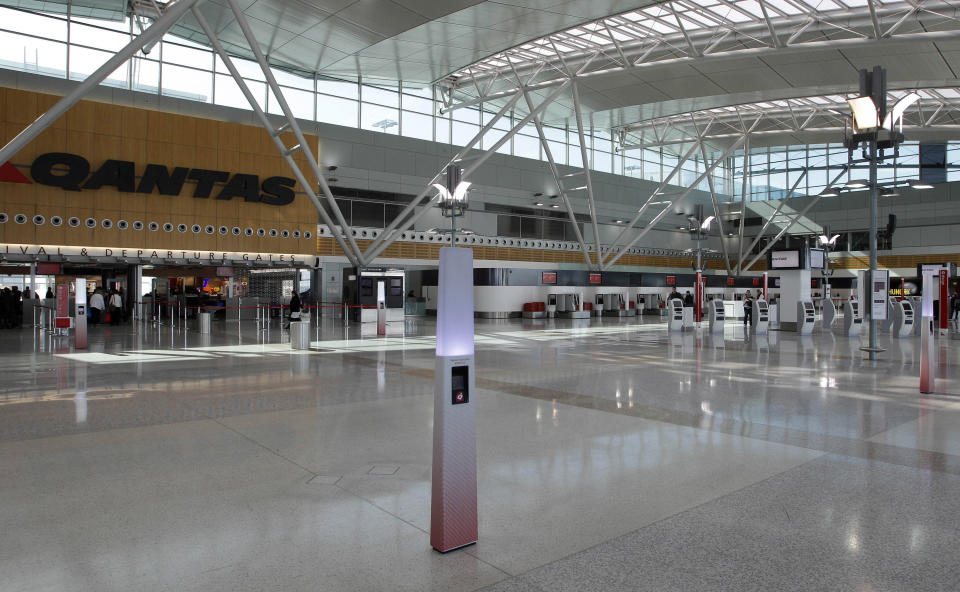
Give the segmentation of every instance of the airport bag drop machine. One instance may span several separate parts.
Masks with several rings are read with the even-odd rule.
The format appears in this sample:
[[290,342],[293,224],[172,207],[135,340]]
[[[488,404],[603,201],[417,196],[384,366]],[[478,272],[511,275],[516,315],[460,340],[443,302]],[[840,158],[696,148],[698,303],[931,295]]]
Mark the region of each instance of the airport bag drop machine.
[[725,320],[725,307],[723,299],[715,299],[708,301],[708,317],[709,331],[712,333],[723,333]]
[[908,300],[894,301],[893,322],[891,326],[891,336],[898,338],[908,337],[913,333],[915,322],[915,316],[913,308],[911,304]]
[[797,332],[802,335],[811,335],[815,324],[816,313],[814,305],[812,301],[799,301],[797,304]]
[[832,328],[837,316],[837,310],[831,298],[825,297],[822,301],[822,307],[821,320],[823,329],[828,330]]
[[683,327],[683,300],[676,298],[668,301],[667,305],[668,314],[667,319],[668,327],[668,331],[672,332],[677,331],[681,331]]
[[753,309],[751,321],[754,334],[767,334],[769,326],[769,311],[767,302],[761,299],[757,299],[753,301]]
[[896,306],[895,304],[896,300],[894,297],[888,296],[887,301],[887,314],[886,318],[878,321],[878,327],[881,332],[891,332],[893,323],[893,318],[896,311]]
[[860,335],[862,324],[862,320],[859,313],[859,301],[849,300],[843,304],[843,334],[851,337]]

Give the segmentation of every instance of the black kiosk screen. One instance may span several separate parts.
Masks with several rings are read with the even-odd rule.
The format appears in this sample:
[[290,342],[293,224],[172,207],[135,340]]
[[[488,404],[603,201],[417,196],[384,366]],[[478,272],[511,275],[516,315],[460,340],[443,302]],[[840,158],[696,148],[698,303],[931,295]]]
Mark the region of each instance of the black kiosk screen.
[[455,405],[469,402],[468,381],[468,376],[469,366],[456,366],[451,369],[451,403]]

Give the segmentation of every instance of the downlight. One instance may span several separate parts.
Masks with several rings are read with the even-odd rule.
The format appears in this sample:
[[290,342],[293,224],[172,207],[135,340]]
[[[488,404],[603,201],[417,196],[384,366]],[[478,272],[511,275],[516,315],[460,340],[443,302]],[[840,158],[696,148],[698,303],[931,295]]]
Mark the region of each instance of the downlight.
[[55,227],[60,227],[63,223],[63,221],[62,217],[58,216],[53,216],[50,220],[51,225]]
[[143,230],[145,224],[141,221],[134,221],[132,227],[134,230],[139,231]]

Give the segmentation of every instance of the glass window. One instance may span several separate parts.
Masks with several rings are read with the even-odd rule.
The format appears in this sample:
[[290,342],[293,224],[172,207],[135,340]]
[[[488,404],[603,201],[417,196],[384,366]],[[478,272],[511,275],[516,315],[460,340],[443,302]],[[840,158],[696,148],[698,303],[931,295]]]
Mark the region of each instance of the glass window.
[[338,80],[329,78],[319,77],[317,80],[317,91],[321,93],[347,99],[359,99],[359,93],[358,86],[356,82]]
[[432,91],[430,87],[420,89],[403,89],[403,94],[401,98],[402,103],[401,107],[406,110],[424,114],[433,115],[436,110],[432,97]]
[[448,113],[447,115],[438,115],[434,117],[435,133],[435,141],[448,144],[451,143],[450,137],[451,131],[451,120]]
[[401,117],[402,135],[425,140],[433,140],[433,118],[429,115],[405,111],[401,111]]
[[554,159],[557,164],[568,164],[567,151],[567,147],[566,142],[548,141],[549,148]]
[[138,58],[134,58],[132,70],[132,87],[134,91],[146,92],[155,94],[158,93],[160,65],[157,61]]
[[0,12],[5,28],[12,31],[33,32],[41,32],[44,38],[54,41],[67,41],[67,19],[3,8]]
[[480,126],[461,122],[456,120],[453,121],[452,136],[452,144],[459,146],[464,146],[480,131]]
[[384,85],[368,85],[364,84],[361,89],[362,102],[375,104],[390,107],[399,107],[399,96],[396,86]]
[[477,108],[466,107],[464,108],[456,109],[451,112],[454,121],[458,121],[473,124],[479,124],[480,120],[480,112]]
[[595,151],[593,153],[593,157],[592,168],[599,171],[610,173],[612,170],[612,155],[608,152]]
[[[70,78],[74,80],[83,80],[114,55],[110,53],[74,46],[70,50]],[[126,87],[127,67],[120,67],[106,78],[103,84],[110,86]]]
[[[233,57],[232,62],[242,77],[251,80],[265,82],[265,77],[257,62],[249,60]],[[215,61],[216,72],[229,75],[229,71],[217,55]]]
[[[486,150],[490,148],[506,135],[506,132],[495,129],[489,129],[484,135],[482,139],[482,148]],[[510,142],[507,141],[496,151],[502,153],[509,154]],[[454,125],[466,125],[454,122]]]
[[0,32],[0,59],[3,63],[3,67],[32,72],[63,78],[66,74],[66,67],[67,45],[58,42],[42,40],[6,32]]
[[513,138],[514,147],[513,154],[520,157],[538,159],[540,158],[540,143],[538,138],[529,136],[524,134],[515,134]]
[[[280,87],[284,97],[295,117],[303,119],[313,120],[314,116],[314,93],[291,88]],[[282,114],[282,110],[278,101],[271,92],[269,99],[269,113]]]
[[317,105],[316,112],[318,121],[331,124],[352,127],[356,128],[358,121],[358,109],[359,103],[353,100],[344,99],[320,94],[317,97]]
[[162,73],[163,95],[170,96],[201,102],[210,102],[212,94],[212,73],[208,71],[203,71],[167,64],[162,64]]
[[[215,76],[215,104],[242,109],[250,110],[249,104],[232,77],[219,74]],[[260,106],[264,107],[266,84],[247,80],[247,85]]]
[[213,67],[212,52],[183,46],[182,45],[164,42],[162,50],[163,60],[166,63],[176,64],[209,70]]
[[399,133],[399,114],[397,109],[366,103],[361,103],[361,128],[367,130],[378,131],[396,135]]
[[[84,25],[75,21],[70,24],[70,39],[71,45],[82,45],[99,49],[117,51],[123,48],[130,40],[129,33],[124,32],[107,30],[101,26],[96,27]],[[73,58],[71,55],[71,62]]]
[[294,88],[302,90],[313,91],[313,77],[301,74],[288,72],[277,68],[273,68],[273,73],[277,83],[283,86]]

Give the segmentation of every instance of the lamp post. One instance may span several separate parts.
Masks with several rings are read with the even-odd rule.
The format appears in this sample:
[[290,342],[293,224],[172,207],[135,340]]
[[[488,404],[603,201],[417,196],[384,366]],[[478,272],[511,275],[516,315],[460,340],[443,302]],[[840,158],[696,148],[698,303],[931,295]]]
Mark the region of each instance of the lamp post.
[[695,322],[701,323],[702,319],[703,281],[702,258],[702,241],[706,239],[704,232],[709,229],[715,217],[712,214],[704,219],[704,206],[698,203],[695,207],[695,213],[686,217],[690,223],[689,230],[692,238],[696,243],[696,274],[695,297]]
[[[874,282],[878,265],[877,246],[879,188],[877,178],[878,161],[884,159],[883,150],[892,148],[894,157],[898,156],[898,148],[904,139],[902,132],[902,117],[905,110],[919,99],[918,93],[909,93],[900,99],[891,111],[887,111],[886,70],[877,65],[870,72],[864,69],[859,71],[859,96],[847,100],[852,112],[851,134],[845,134],[844,143],[848,150],[850,163],[854,162],[853,153],[859,146],[863,146],[862,161],[869,162],[870,216],[869,242],[870,252],[870,266],[866,277],[867,289],[863,292],[869,295],[870,302],[865,304],[869,322],[869,345],[860,349],[867,352],[870,360],[875,361],[882,350],[877,343],[877,320],[886,316],[886,290],[878,297]],[[889,134],[882,140],[880,136],[881,129]]]

